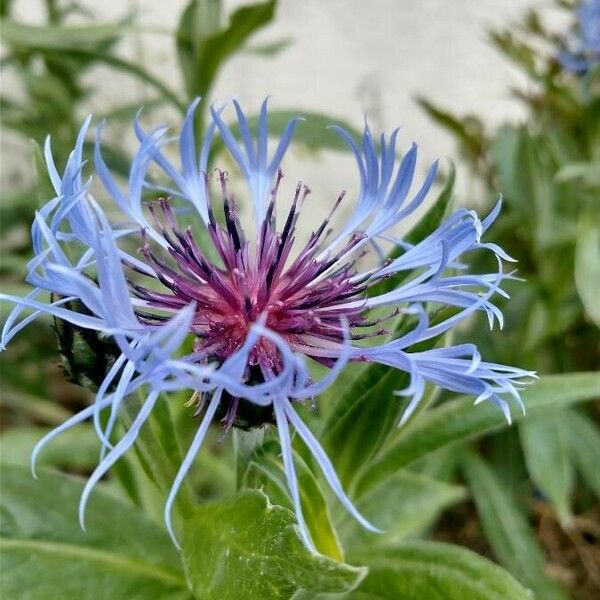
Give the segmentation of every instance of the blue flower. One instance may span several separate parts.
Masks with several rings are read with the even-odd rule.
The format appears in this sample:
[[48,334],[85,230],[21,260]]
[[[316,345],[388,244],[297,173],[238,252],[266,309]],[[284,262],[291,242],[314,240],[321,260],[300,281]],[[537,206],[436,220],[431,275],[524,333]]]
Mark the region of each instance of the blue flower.
[[566,70],[578,74],[583,74],[590,70],[594,65],[600,63],[600,0],[588,0],[579,4],[576,10],[577,25],[574,34],[565,40],[558,56],[560,63]]
[[[423,203],[436,175],[437,163],[429,169],[423,182],[412,191],[417,157],[416,144],[397,162],[397,130],[388,138],[381,136],[378,151],[367,126],[360,142],[336,127],[356,158],[360,187],[354,211],[336,235],[330,235],[330,218],[345,196],[341,193],[320,225],[294,253],[296,226],[309,189],[298,183],[284,223],[277,225],[276,206],[282,174],[280,166],[299,119],[291,119],[271,157],[268,153],[268,114],[266,100],[261,108],[255,140],[239,103],[234,102],[241,143],[215,109],[198,156],[193,123],[198,100],[189,107],[178,139],[180,166],[173,165],[161,148],[170,141],[163,126],[146,133],[136,117],[134,128],[139,144],[123,191],[103,160],[99,125],[93,160],[95,175],[120,214],[113,225],[92,192],[92,179],[84,181],[82,147],[91,120],[86,118],[62,176],[55,167],[49,140],[44,152],[55,195],[36,215],[32,227],[34,255],[25,278],[33,287],[26,297],[1,295],[15,306],[2,331],[2,346],[42,313],[111,338],[120,352],[101,383],[93,404],[52,431],[35,446],[31,466],[46,442],[85,419],[92,419],[102,446],[99,464],[87,482],[79,505],[82,527],[86,504],[94,485],[133,444],[161,394],[185,390],[202,399],[199,408],[204,410],[200,425],[176,475],[165,505],[166,526],[177,544],[171,521],[171,507],[216,415],[222,414],[229,428],[247,405],[262,406],[278,429],[285,472],[302,537],[308,548],[315,549],[302,513],[290,438],[290,425],[310,451],[334,493],[350,513],[368,529],[377,530],[358,512],[341,486],[332,463],[294,408],[329,387],[348,362],[374,362],[407,372],[411,384],[396,394],[410,398],[402,423],[408,419],[420,401],[426,382],[497,404],[510,420],[509,397],[521,405],[518,389],[532,373],[483,361],[475,345],[467,344],[414,351],[415,344],[438,338],[476,311],[486,314],[491,327],[503,317],[493,302],[503,280],[513,276],[502,271],[502,261],[513,260],[497,246],[482,239],[500,211],[500,202],[483,221],[474,212],[460,209],[425,239],[414,245],[396,237],[391,230]],[[249,231],[243,230],[226,172],[208,173],[210,146],[218,133],[246,183],[255,221]],[[146,398],[131,426],[115,443],[115,425],[124,402],[134,392]],[[473,251],[490,253],[498,259],[497,273],[468,274],[462,257]],[[191,227],[181,228],[179,213],[182,205],[203,231],[202,247]],[[437,323],[429,322],[426,305],[452,307],[452,315]],[[411,330],[394,340],[394,318],[399,314],[415,321]],[[377,294],[376,284],[397,274],[405,274],[402,286]],[[322,381],[312,381],[307,358],[330,369]],[[384,245],[399,246],[402,251],[396,259],[379,261]],[[376,261],[363,269],[357,259],[374,248]],[[127,240],[136,240],[141,252],[137,256],[127,251]],[[393,308],[387,317],[372,312],[384,306]],[[150,177],[151,168],[164,176],[160,184]],[[84,305],[86,312],[76,311],[74,301]],[[388,330],[377,329],[378,324],[388,321]],[[192,337],[192,352],[183,351]],[[222,222],[215,217],[215,210],[222,211]],[[213,252],[203,251],[209,239]]]

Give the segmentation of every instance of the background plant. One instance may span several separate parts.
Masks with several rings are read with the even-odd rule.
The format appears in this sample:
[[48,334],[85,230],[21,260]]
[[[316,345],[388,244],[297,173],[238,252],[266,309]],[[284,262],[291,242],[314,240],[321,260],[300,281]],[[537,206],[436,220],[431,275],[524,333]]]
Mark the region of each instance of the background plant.
[[[514,359],[545,374],[599,369],[600,361],[599,307],[600,285],[600,69],[596,60],[582,73],[567,71],[560,58],[568,32],[551,32],[539,11],[531,10],[507,29],[490,33],[491,42],[528,77],[527,86],[510,90],[527,107],[527,119],[521,123],[508,122],[491,129],[479,115],[454,115],[427,99],[419,97],[419,103],[434,120],[455,136],[460,153],[491,199],[500,190],[505,198],[504,210],[492,237],[519,260],[518,274],[526,280],[526,286],[514,282],[506,287],[513,299],[506,305],[506,338],[493,340],[491,350],[498,361]],[[504,505],[507,519],[519,521],[522,533],[533,509],[558,521],[579,552],[591,579],[598,585],[596,564],[599,558],[585,540],[598,535],[596,525],[574,515],[586,515],[597,521],[598,478],[596,470],[585,464],[591,456],[600,456],[597,402],[581,408],[557,410],[525,420],[516,430],[488,437],[481,448],[488,462],[467,460],[465,474],[475,499],[486,536],[500,562],[535,589],[530,573],[523,573],[523,561],[515,558],[507,533],[491,512],[487,495],[495,489]],[[532,537],[526,544],[542,563],[542,556]],[[559,2],[554,7],[574,13],[575,3]],[[571,35],[578,35],[578,23],[574,20]],[[476,326],[464,335],[478,335]],[[553,597],[558,593],[546,591],[544,597]]]

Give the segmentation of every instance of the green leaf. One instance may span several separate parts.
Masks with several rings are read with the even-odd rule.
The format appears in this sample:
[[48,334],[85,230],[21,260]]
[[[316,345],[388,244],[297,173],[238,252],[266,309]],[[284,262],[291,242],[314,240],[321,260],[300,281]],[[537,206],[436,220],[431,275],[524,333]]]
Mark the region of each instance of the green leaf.
[[[302,507],[304,517],[313,542],[318,551],[324,555],[338,561],[343,561],[343,553],[336,532],[331,523],[331,517],[321,489],[315,477],[299,454],[294,451],[294,462],[296,469]],[[250,487],[263,490],[268,495],[272,502],[289,508],[293,508],[288,492],[287,481],[280,457],[280,445],[272,440],[259,448],[253,455],[248,464],[244,478],[244,487]]]
[[353,556],[353,560],[358,560],[368,565],[370,569],[368,575],[358,589],[367,594],[369,598],[391,600],[509,600],[532,600],[532,594],[524,588],[505,571],[490,561],[469,550],[443,543],[414,541],[404,543],[395,547],[373,552],[369,550]]
[[473,495],[486,537],[499,561],[523,583],[532,589],[538,598],[546,600],[566,600],[566,596],[557,582],[548,578],[545,573],[545,557],[536,540],[534,532],[530,528],[525,515],[515,500],[497,478],[493,471],[475,453],[470,453],[465,459],[464,466],[466,478]]
[[[512,490],[519,489],[529,477],[523,454],[523,449],[519,435],[520,426],[523,422],[518,426],[505,429],[486,436],[485,444],[487,452],[486,456],[490,465],[495,471],[503,484]],[[458,447],[455,453],[459,454],[466,444]],[[437,456],[438,452],[432,455]]]
[[533,482],[552,503],[561,522],[566,525],[571,517],[571,498],[574,482],[574,474],[567,447],[566,433],[563,428],[564,410],[551,410],[543,414],[526,418],[520,425],[519,430],[525,459],[528,471]]
[[[288,109],[284,110],[270,110],[268,115],[269,121],[269,136],[277,138],[281,137],[286,126],[290,120],[300,116],[305,120],[299,123],[295,131],[293,140],[295,144],[299,144],[312,151],[323,150],[348,151],[348,147],[341,137],[328,129],[333,123],[344,128],[356,139],[362,138],[362,133],[348,123],[329,115],[297,109]],[[247,120],[252,131],[257,131],[259,115],[250,115]],[[232,131],[239,131],[237,125],[232,125]]]
[[454,480],[462,450],[461,445],[451,448],[442,448],[439,450],[428,454],[421,459],[415,462],[410,465],[410,471],[443,482],[449,482]]
[[267,447],[269,447],[270,442],[265,442],[265,435],[267,432],[266,428],[258,427],[247,430],[233,427],[232,435],[234,452],[236,465],[236,490],[238,491],[244,487],[244,482],[246,478],[247,470],[250,462],[255,459],[257,455],[262,455]]
[[188,81],[188,93],[190,97],[197,96],[207,96],[223,63],[242,47],[253,34],[273,19],[277,0],[270,0],[266,2],[243,6],[235,11],[231,16],[227,27],[209,35],[203,40],[198,49],[196,56],[195,70]]
[[[40,455],[38,464],[80,471],[88,471],[97,465],[100,448],[99,440],[92,426],[87,424],[83,424],[75,428],[67,431],[50,442]],[[50,429],[39,427],[19,427],[9,429],[0,436],[0,459],[2,463],[29,467],[31,454],[34,446]]]
[[0,35],[5,43],[22,48],[28,48],[57,51],[76,49],[90,49],[113,42],[123,34],[128,26],[128,21],[113,23],[74,26],[54,25],[44,26],[27,24],[2,18],[0,22]]
[[596,325],[600,328],[600,219],[589,213],[581,217],[579,224],[576,246],[575,259],[575,280],[578,292],[587,314]]
[[325,425],[321,441],[326,452],[331,459],[344,486],[349,487],[356,477],[360,467],[369,461],[383,445],[393,428],[397,426],[401,416],[403,404],[392,392],[404,388],[408,383],[408,374],[380,365],[372,365],[360,372],[360,376],[339,399]]
[[265,495],[258,491],[246,491],[228,500],[204,504],[198,507],[193,517],[185,523],[183,541],[183,560],[189,583],[196,596],[205,600],[238,600],[242,598],[273,600],[290,598],[294,591],[301,588],[309,591],[340,592],[352,589],[364,575],[364,569],[337,562],[322,556],[311,554],[304,546],[299,537],[292,512],[285,508],[271,505]]
[[509,31],[491,31],[490,38],[493,44],[497,46],[505,56],[516,63],[516,65],[525,70],[532,78],[537,79],[536,60],[536,54],[532,47],[524,43]]
[[434,120],[437,124],[441,126],[461,140],[463,144],[468,145],[471,143],[470,139],[473,133],[469,131],[464,119],[460,118],[432,103],[423,96],[416,96],[416,103],[426,112],[428,116]]
[[555,176],[557,182],[569,181],[575,179],[581,179],[589,185],[600,185],[600,163],[578,162],[570,163],[559,169]]
[[[334,464],[341,481],[351,492],[363,468],[370,468],[370,461],[399,429],[398,425],[407,402],[399,399],[392,392],[407,388],[410,376],[406,372],[376,363],[365,365],[355,369],[356,376],[342,390],[333,385],[327,397],[335,399],[335,405],[326,420],[321,438],[323,446]],[[414,326],[415,316],[401,315],[394,326],[394,337],[400,337]],[[410,418],[413,419],[425,408],[435,391],[435,387],[429,385],[419,406]],[[448,316],[445,310],[439,310],[430,315],[430,321],[433,325]],[[433,348],[436,343],[444,343],[442,338],[429,340],[418,346],[419,351]]]
[[83,483],[79,480],[60,475],[42,472],[37,482],[26,468],[2,466],[2,494],[0,500],[2,511],[2,593],[8,598],[26,598],[30,600],[48,600],[52,598],[75,598],[83,600],[95,600],[99,598],[153,600],[157,598],[173,600],[190,599],[177,553],[163,530],[125,504],[97,490],[92,494],[86,518],[87,534],[78,526],[77,509]]
[[600,500],[600,470],[598,466],[598,457],[600,457],[600,430],[592,420],[577,412],[571,410],[562,412],[563,418],[563,426],[566,432],[567,442],[570,454],[581,474]]
[[339,531],[346,548],[350,549],[359,547],[370,548],[378,544],[387,544],[397,542],[402,538],[417,534],[433,523],[443,509],[465,498],[465,489],[461,486],[444,483],[431,478],[404,470],[397,473],[363,496],[356,502],[356,506],[361,514],[384,532],[382,534],[369,532],[345,512],[340,520]]
[[221,18],[221,0],[191,0],[181,14],[178,28],[176,34],[176,42],[177,54],[188,96],[189,98],[196,96],[196,72],[201,46],[208,37],[219,30]]
[[[396,438],[375,461],[370,463],[363,473],[358,486],[358,490],[365,491],[412,462],[438,449],[453,443],[459,443],[508,426],[500,410],[491,403],[484,403],[474,407],[472,397],[463,397],[445,403],[430,410],[411,423],[409,427],[400,431]],[[545,376],[522,392],[522,398],[529,416],[533,417],[546,412],[550,408],[565,406],[600,396],[600,373],[571,373],[567,374]],[[513,421],[522,421],[523,415],[516,410],[513,415]]]
[[[72,416],[71,412],[55,402],[52,401],[43,396],[31,393],[11,383],[3,383],[2,396],[2,404],[4,408],[8,408],[36,422],[52,425],[59,425]],[[20,295],[25,295],[30,289],[22,291]],[[6,362],[2,368],[6,371],[7,367]]]
[[10,11],[12,2],[14,0],[0,0],[0,16],[4,17],[8,15]]
[[369,566],[369,573],[356,590],[346,594],[333,596],[324,594],[313,595],[305,593],[295,595],[294,600],[501,600],[533,600],[533,594],[517,582],[511,575],[495,564],[473,552],[457,546],[436,542],[413,541],[403,543],[384,549],[369,549],[353,555],[353,559]]
[[500,188],[510,203],[511,209],[521,217],[531,221],[534,215],[534,206],[531,200],[533,196],[533,184],[531,180],[531,161],[528,148],[529,135],[522,129],[506,125],[498,130],[491,146],[494,162],[499,175]]
[[293,42],[293,38],[285,38],[274,42],[251,46],[246,48],[247,53],[256,55],[258,56],[271,57],[279,54],[291,46]]
[[510,211],[518,219],[517,228],[527,230],[521,234],[526,236],[531,246],[530,253],[542,252],[559,244],[569,222],[565,214],[560,218],[559,211],[566,200],[564,188],[558,187],[554,178],[556,166],[550,159],[547,139],[541,136],[533,137],[525,127],[514,129],[505,125],[499,131],[492,146],[500,179],[500,187],[506,195]]

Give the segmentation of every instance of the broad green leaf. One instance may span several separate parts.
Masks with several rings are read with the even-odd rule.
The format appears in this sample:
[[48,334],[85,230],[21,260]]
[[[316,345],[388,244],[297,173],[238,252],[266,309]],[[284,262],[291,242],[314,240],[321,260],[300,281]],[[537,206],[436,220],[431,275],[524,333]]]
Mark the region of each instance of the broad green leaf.
[[[489,432],[508,426],[500,410],[490,402],[474,406],[472,397],[463,397],[445,403],[430,410],[411,423],[409,427],[399,432],[396,438],[384,451],[362,474],[358,489],[364,491],[370,488],[405,466],[433,451],[451,444],[475,438]],[[592,399],[600,396],[600,373],[571,373],[567,374],[545,376],[523,391],[521,395],[529,416],[533,417],[554,408],[568,406],[574,403]],[[523,415],[516,409],[513,413],[513,421],[522,421]]]
[[369,550],[353,555],[353,560],[358,560],[369,566],[370,570],[368,575],[359,587],[359,591],[367,594],[369,598],[391,600],[510,600],[532,600],[532,594],[524,588],[508,573],[490,561],[466,549],[442,543],[414,541],[373,552]]
[[4,43],[23,48],[27,48],[57,51],[76,49],[95,48],[101,45],[112,43],[122,35],[128,26],[127,21],[112,23],[73,26],[57,25],[32,25],[2,18],[0,22],[0,34]]
[[190,586],[196,595],[204,600],[238,600],[242,598],[271,600],[288,599],[298,588],[310,591],[339,592],[353,589],[364,575],[364,569],[337,562],[323,556],[311,554],[304,546],[298,534],[293,513],[286,508],[271,505],[265,495],[258,491],[246,491],[224,501],[208,503],[199,506],[183,528],[183,561]]
[[486,537],[499,561],[525,585],[531,588],[538,598],[546,600],[566,600],[566,596],[557,582],[547,577],[545,570],[545,557],[529,525],[525,514],[506,488],[500,482],[490,467],[474,453],[470,453],[465,459],[464,468],[469,487],[473,495]]
[[[343,561],[343,553],[336,532],[331,523],[331,517],[321,489],[315,477],[299,454],[294,451],[294,461],[298,482],[303,513],[312,539],[318,551],[324,555],[338,561]],[[273,503],[293,508],[289,495],[286,478],[281,461],[279,444],[272,441],[257,449],[248,464],[244,478],[245,487],[261,489],[267,494]]]
[[421,459],[414,462],[410,465],[410,471],[438,481],[447,482],[454,480],[454,476],[458,466],[458,462],[461,456],[462,450],[461,445],[454,448],[442,448],[425,456]]
[[169,538],[162,529],[126,504],[96,490],[91,497],[86,518],[87,532],[80,530],[76,511],[84,482],[66,476],[41,472],[38,482],[33,479],[28,469],[4,465],[2,469],[2,493],[0,500],[2,510],[1,571],[3,596],[31,600],[48,600],[54,598],[75,598],[83,600],[95,600],[99,598],[153,600],[157,598],[173,600],[190,599],[177,553]]
[[581,474],[600,500],[600,469],[598,463],[600,455],[600,431],[593,421],[573,410],[563,411],[563,424],[566,434],[568,448],[571,456]]
[[[100,445],[97,435],[91,425],[83,424],[75,428],[65,432],[50,442],[39,456],[38,465],[49,465],[60,468],[67,468],[77,471],[87,471],[94,468],[98,461]],[[0,437],[0,459],[1,463],[29,467],[31,454],[34,446],[49,430],[41,427],[19,427],[7,429]]]
[[574,474],[567,447],[566,433],[562,424],[565,410],[551,410],[543,414],[528,417],[520,424],[519,429],[523,450],[528,471],[533,482],[553,505],[562,524],[567,524],[571,515],[571,498],[574,482]]
[[563,169],[573,165],[581,160],[581,142],[573,137],[567,126],[563,128],[562,124],[558,124],[553,128],[544,131],[544,137],[548,143],[548,147],[555,162],[557,167],[557,172],[555,177],[557,181],[561,180],[560,174]]
[[356,503],[359,512],[384,532],[380,534],[367,531],[349,515],[345,512],[340,520],[339,531],[345,546],[349,550],[361,547],[368,548],[378,544],[387,545],[420,532],[433,523],[443,509],[459,501],[465,497],[464,487],[437,481],[428,477],[404,470],[387,479],[380,485],[361,497]]
[[587,314],[596,325],[600,328],[600,216],[596,215],[594,219],[593,214],[586,214],[580,219],[576,244],[575,265],[575,280],[578,292]]
[[10,11],[13,0],[0,0],[0,16],[4,17],[8,15]]
[[437,542],[409,541],[383,549],[366,549],[353,555],[353,559],[367,565],[370,572],[355,591],[339,595],[298,593],[293,600],[533,600],[533,594],[517,582],[509,573],[490,561],[469,550],[456,546]]

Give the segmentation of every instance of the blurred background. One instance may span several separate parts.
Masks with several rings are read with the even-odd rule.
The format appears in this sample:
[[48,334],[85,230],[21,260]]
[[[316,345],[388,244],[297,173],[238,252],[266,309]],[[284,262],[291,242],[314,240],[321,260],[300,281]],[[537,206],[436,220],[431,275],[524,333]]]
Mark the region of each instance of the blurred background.
[[[532,4],[524,0],[462,0],[453,3],[451,11],[443,0],[404,1],[378,0],[374,3],[346,0],[293,2],[284,0],[278,3],[276,18],[255,34],[243,50],[235,54],[218,76],[210,97],[219,104],[235,96],[249,109],[257,110],[265,95],[272,94],[272,107],[323,112],[361,128],[365,113],[374,129],[387,131],[402,125],[402,141],[406,147],[414,140],[420,145],[423,168],[434,160],[454,155],[451,136],[434,125],[412,99],[417,94],[438,99],[453,111],[484,112],[492,124],[525,116],[524,108],[508,92],[509,86],[524,84],[524,76],[489,45],[486,32],[506,23]],[[114,53],[144,68],[176,91],[184,88],[173,36],[187,1],[175,0],[171,2],[110,0],[103,2],[79,2],[80,11],[72,11],[68,22],[114,22],[132,15],[134,26],[122,31],[113,47]],[[76,108],[79,120],[89,112],[100,117],[128,103],[140,105],[156,99],[156,90],[139,79],[99,61],[81,73],[80,85],[91,92]],[[352,162],[320,156],[318,162],[303,161],[301,176],[326,197],[334,197],[354,174]],[[2,134],[2,186],[14,186],[32,178],[23,139],[4,127]],[[11,15],[21,23],[41,24],[47,20],[46,3],[34,0],[13,1]],[[23,97],[19,77],[6,68],[3,72],[3,89],[13,97]],[[566,21],[563,13],[539,1],[555,24]],[[229,15],[245,3],[241,0],[221,2],[223,15]],[[180,117],[162,108],[155,119],[177,123]],[[460,168],[457,175],[459,189],[469,188],[469,174]]]
[[[450,160],[456,164],[455,204],[487,210],[502,192],[506,206],[491,236],[517,259],[526,284],[511,282],[505,334],[478,341],[487,359],[537,369],[542,375],[600,369],[600,147],[599,24],[590,44],[575,1],[488,0],[377,0],[369,3],[356,0],[286,0],[249,4],[243,1],[189,0],[120,2],[1,0],[2,38],[0,273],[4,292],[24,293],[23,277],[30,250],[29,227],[34,209],[50,197],[40,147],[49,133],[59,164],[65,161],[84,116],[108,120],[105,154],[113,170],[125,176],[134,140],[130,121],[141,105],[146,123],[179,125],[187,104],[198,94],[217,104],[236,98],[253,115],[269,93],[274,132],[280,131],[290,114],[306,114],[285,169],[289,179],[308,182],[315,197],[329,203],[344,187],[352,191],[357,185],[354,161],[324,125],[342,123],[359,133],[366,115],[373,130],[387,132],[401,125],[401,148],[419,143],[421,172],[439,157],[444,167],[438,190],[451,178]],[[543,599],[600,598],[599,415],[597,401],[577,408],[559,409],[470,444],[482,460],[478,469],[460,470],[448,454],[426,473],[442,481],[463,484],[470,491],[438,511],[426,535],[467,546],[500,562]],[[3,358],[2,462],[25,465],[32,445],[48,429],[88,402],[84,387],[66,383],[50,322],[20,335]],[[97,458],[93,431],[83,429],[45,456],[48,465],[86,474]],[[66,356],[66,372],[76,384],[90,383],[89,347],[80,339],[77,353]],[[216,493],[214,481],[206,483],[206,497]],[[196,125],[200,133],[205,126],[206,112]],[[463,334],[470,339],[479,335],[477,328]]]

